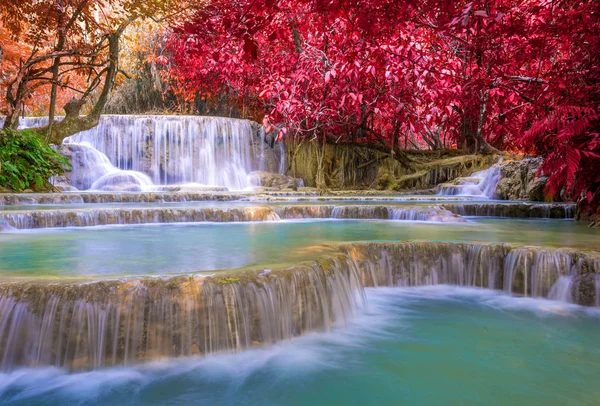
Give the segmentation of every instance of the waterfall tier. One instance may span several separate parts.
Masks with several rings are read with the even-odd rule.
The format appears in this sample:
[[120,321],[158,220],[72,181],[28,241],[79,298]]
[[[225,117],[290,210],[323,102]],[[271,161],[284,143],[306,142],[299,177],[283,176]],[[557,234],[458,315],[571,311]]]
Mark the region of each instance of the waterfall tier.
[[0,224],[19,229],[26,229],[60,227],[79,227],[122,224],[172,223],[189,222],[228,222],[251,221],[274,221],[294,219],[372,219],[453,222],[464,222],[465,220],[442,207],[436,206],[397,207],[360,205],[356,206],[325,206],[310,205],[306,206],[284,206],[262,207],[254,206],[238,208],[175,208],[171,207],[133,208],[114,208],[67,210],[10,211],[0,213]]
[[0,288],[0,367],[5,370],[18,366],[54,365],[71,369],[83,369],[114,365],[123,365],[172,357],[241,350],[253,346],[272,343],[317,330],[327,330],[337,324],[343,325],[344,321],[361,303],[361,287],[356,269],[342,266],[334,261],[279,272],[274,276],[239,275],[213,278],[183,277],[97,282],[89,284],[10,284]]
[[[222,186],[232,190],[240,190],[252,187],[251,171],[276,171],[284,166],[284,154],[278,148],[276,158],[273,151],[257,136],[250,121],[230,118],[190,116],[150,116],[104,115],[93,129],[79,133],[65,139],[62,148],[64,153],[71,158],[73,167],[70,179],[70,185],[83,190],[134,191],[149,191],[153,185],[185,184],[189,183]],[[48,118],[25,118],[21,120],[21,127],[35,127],[46,124]]]
[[452,212],[464,216],[506,217],[511,218],[543,218],[570,219],[575,218],[576,204],[572,203],[528,203],[524,202],[516,203],[503,203],[487,202],[481,203],[473,202],[471,203],[465,203],[447,204],[443,206]]
[[414,286],[447,284],[503,290],[508,294],[532,297],[541,297],[592,306],[597,303],[593,278],[600,273],[600,254],[568,249],[548,249],[536,247],[515,247],[505,244],[489,245],[465,243],[435,242],[404,243],[364,243],[342,245],[342,250],[359,264],[364,286]]
[[461,196],[469,196],[489,199],[493,199],[496,195],[496,187],[501,178],[501,171],[499,165],[495,165],[487,169],[475,173],[467,178],[457,178],[453,184],[442,185],[440,189],[440,195]]
[[278,270],[251,270],[205,277],[193,276],[112,280],[87,283],[40,281],[3,282],[0,286],[0,366],[5,370],[17,367],[51,365],[73,369],[84,369],[224,351],[236,351],[253,346],[272,343],[313,331],[326,330],[345,323],[346,319],[363,305],[363,286],[411,286],[450,284],[503,290],[508,294],[553,298],[592,306],[598,304],[600,254],[571,250],[456,243],[406,242],[402,243],[368,243],[346,244],[339,247],[340,253],[307,265]]
[[572,207],[562,205],[492,204],[488,207],[484,204],[399,206],[373,205],[288,205],[233,207],[174,207],[104,208],[27,210],[16,210],[0,211],[0,224],[18,229],[27,229],[65,227],[87,227],[91,226],[163,223],[205,222],[275,221],[299,219],[350,219],[395,220],[459,223],[467,221],[461,215],[479,215],[524,218],[533,217],[556,218],[570,218],[573,214]]
[[247,200],[251,199],[256,201],[282,199],[287,200],[302,199],[314,199],[318,197],[318,192],[265,191],[258,194],[247,192],[229,192],[223,193],[218,190],[216,194],[212,187],[207,190],[193,191],[160,191],[140,193],[86,192],[52,193],[37,194],[31,193],[0,193],[0,206],[57,204],[110,203],[155,203],[178,202],[221,201]]
[[27,229],[61,227],[84,227],[104,225],[197,222],[277,221],[295,219],[372,219],[450,222],[459,223],[466,220],[439,206],[394,207],[362,205],[352,206],[315,205],[299,206],[281,206],[265,207],[253,206],[237,208],[175,208],[171,207],[82,209],[76,210],[53,210],[13,211],[0,212],[0,224],[19,229]]

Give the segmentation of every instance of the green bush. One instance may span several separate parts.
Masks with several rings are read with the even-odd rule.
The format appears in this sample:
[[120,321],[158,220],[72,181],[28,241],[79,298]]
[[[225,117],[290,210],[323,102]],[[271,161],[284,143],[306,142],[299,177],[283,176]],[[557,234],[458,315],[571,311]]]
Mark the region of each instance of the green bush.
[[44,142],[40,135],[28,130],[0,130],[0,186],[18,192],[25,190],[23,189],[42,190],[47,189],[49,185],[48,179],[52,176],[63,174],[63,165],[69,165],[68,159],[57,152]]

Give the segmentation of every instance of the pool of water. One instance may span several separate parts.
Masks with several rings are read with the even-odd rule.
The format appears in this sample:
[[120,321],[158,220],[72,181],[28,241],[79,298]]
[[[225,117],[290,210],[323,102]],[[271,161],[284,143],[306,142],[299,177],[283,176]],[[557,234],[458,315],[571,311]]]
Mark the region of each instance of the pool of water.
[[367,290],[367,308],[345,328],[326,333],[315,333],[276,345],[235,354],[226,354],[129,367],[70,374],[57,368],[24,369],[0,374],[0,403],[11,405],[117,405],[121,404],[142,405],[363,405],[367,404],[476,405],[596,405],[600,396],[597,379],[600,374],[600,313],[596,310],[544,300],[507,297],[498,292],[441,286],[411,289],[389,288]]
[[324,252],[323,244],[358,241],[449,241],[526,244],[539,246],[572,247],[597,250],[600,246],[600,232],[568,220],[520,220],[471,218],[468,223],[460,224],[363,220],[326,220],[232,223],[199,223],[52,229],[6,233],[0,233],[0,274],[26,276],[96,276],[158,274],[171,274],[239,268],[249,266],[273,266],[314,259]]

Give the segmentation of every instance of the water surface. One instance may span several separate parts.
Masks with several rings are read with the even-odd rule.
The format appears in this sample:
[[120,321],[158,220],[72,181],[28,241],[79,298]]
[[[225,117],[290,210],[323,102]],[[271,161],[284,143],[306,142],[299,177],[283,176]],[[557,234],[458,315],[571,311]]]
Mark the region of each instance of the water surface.
[[199,223],[128,226],[111,226],[20,231],[13,233],[0,233],[0,274],[28,276],[60,275],[75,276],[174,274],[237,268],[249,266],[277,266],[315,259],[324,252],[323,245],[357,241],[446,241],[523,244],[540,246],[573,247],[596,250],[600,248],[600,232],[568,220],[520,220],[473,218],[467,223],[463,224],[368,220],[323,220],[233,223]]

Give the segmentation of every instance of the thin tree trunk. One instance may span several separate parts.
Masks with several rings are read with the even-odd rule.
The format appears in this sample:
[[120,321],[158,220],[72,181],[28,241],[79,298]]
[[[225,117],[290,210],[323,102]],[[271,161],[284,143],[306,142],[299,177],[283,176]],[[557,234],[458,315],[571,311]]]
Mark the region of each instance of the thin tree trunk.
[[[320,146],[317,144],[317,172],[315,182],[317,188],[321,191],[325,191],[327,187],[325,179],[325,175],[324,170],[323,163],[325,151],[325,137],[324,135]],[[316,142],[319,142],[318,137]]]
[[477,127],[476,131],[474,135],[475,143],[475,151],[484,153],[499,152],[494,148],[487,142],[483,136],[483,128],[485,121],[488,100],[489,98],[489,88],[482,92],[481,98],[480,108]]
[[[63,139],[69,136],[79,132],[91,129],[97,125],[109,95],[114,85],[115,80],[118,73],[119,51],[119,41],[122,30],[113,33],[108,36],[109,48],[108,64],[106,71],[103,88],[97,100],[89,113],[85,116],[80,116],[80,111],[86,101],[85,97],[78,99],[73,99],[65,105],[65,118],[61,121],[54,124],[49,138],[49,142],[60,145]],[[41,133],[48,134],[48,126],[38,129]]]

